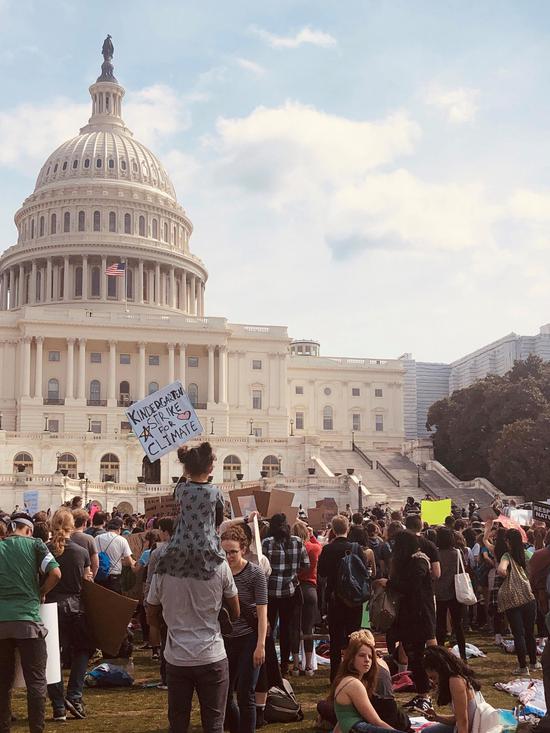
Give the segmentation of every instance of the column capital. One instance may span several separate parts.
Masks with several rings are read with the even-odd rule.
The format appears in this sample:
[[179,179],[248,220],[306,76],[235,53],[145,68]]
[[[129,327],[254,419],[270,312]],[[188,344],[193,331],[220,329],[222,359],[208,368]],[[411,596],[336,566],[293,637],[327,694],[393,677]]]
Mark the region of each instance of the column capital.
[[75,337],[68,337],[66,338],[67,344],[72,345],[75,343],[76,339]]
[[216,347],[213,345],[209,344],[207,347],[208,353],[213,353]]
[[185,352],[186,348],[186,344],[182,343],[179,343],[178,345],[180,350]]
[[24,336],[19,339],[20,343],[29,344],[32,342],[32,337],[30,336]]
[[36,335],[35,340],[37,344],[42,344],[44,341],[44,337],[42,336],[37,336]]
[[116,346],[118,342],[115,340],[109,340],[108,343],[110,347],[111,348]]
[[175,350],[176,346],[176,344],[174,343],[168,343],[167,346],[168,350],[171,351]]
[[147,342],[141,341],[138,342],[138,347],[141,349],[145,349],[147,344]]
[[219,345],[218,348],[220,354],[223,353],[225,353],[227,350],[227,346],[225,345]]
[[87,339],[85,338],[79,338],[78,341],[80,346],[85,346],[87,341]]

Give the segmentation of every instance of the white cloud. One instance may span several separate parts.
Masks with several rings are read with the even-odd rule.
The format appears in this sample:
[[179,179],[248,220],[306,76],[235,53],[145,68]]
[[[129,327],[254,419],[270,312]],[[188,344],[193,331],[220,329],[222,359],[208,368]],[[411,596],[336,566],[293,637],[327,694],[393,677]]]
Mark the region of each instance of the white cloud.
[[251,26],[250,31],[273,48],[296,48],[302,45],[307,44],[326,48],[335,46],[337,42],[333,36],[320,30],[313,29],[308,26],[304,27],[294,35],[286,36],[279,36],[256,26]]
[[478,108],[477,102],[480,92],[478,89],[461,87],[454,89],[444,89],[438,86],[434,86],[426,92],[425,100],[428,105],[435,107],[445,114],[449,122],[456,124],[462,124],[474,121],[477,114]]
[[137,91],[128,93],[127,100],[123,106],[123,115],[129,127],[133,130],[137,139],[147,145],[155,146],[161,139],[186,129],[190,126],[190,116],[184,104],[182,97],[178,96],[174,90],[165,85],[158,84]]
[[265,74],[266,69],[262,66],[254,61],[244,58],[236,58],[235,60],[238,66],[252,73],[257,76],[261,76]]
[[547,223],[550,219],[550,192],[539,192],[526,189],[522,189],[515,192],[510,199],[510,210],[513,216],[519,219],[536,223]]

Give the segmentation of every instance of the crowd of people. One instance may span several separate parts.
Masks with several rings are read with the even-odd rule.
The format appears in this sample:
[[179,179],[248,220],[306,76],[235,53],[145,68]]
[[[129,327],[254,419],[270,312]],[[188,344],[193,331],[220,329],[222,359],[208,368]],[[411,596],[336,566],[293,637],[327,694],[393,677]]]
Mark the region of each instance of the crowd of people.
[[[10,731],[10,703],[18,649],[27,690],[29,730],[33,733],[44,731],[47,698],[55,721],[86,717],[84,679],[97,645],[88,627],[82,593],[85,583],[94,582],[115,593],[125,593],[139,577],[141,589],[135,623],[141,630],[143,646],[159,664],[160,688],[168,691],[168,720],[172,733],[189,730],[193,693],[197,693],[203,730],[213,733],[251,733],[265,723],[270,689],[288,690],[288,679],[316,676],[315,642],[327,641],[331,686],[318,705],[319,721],[337,733],[410,729],[409,715],[413,710],[434,722],[430,733],[469,733],[481,697],[479,685],[465,658],[468,629],[492,633],[498,646],[509,630],[514,640],[519,676],[541,669],[534,635],[547,636],[545,618],[548,611],[547,581],[550,573],[550,534],[544,526],[506,528],[496,520],[480,522],[474,506],[452,512],[439,527],[423,523],[418,503],[410,498],[399,512],[377,507],[353,514],[348,506],[322,531],[312,529],[303,510],[291,526],[284,514],[228,518],[223,494],[210,480],[215,455],[207,442],[178,452],[184,473],[174,492],[181,511],[176,517],[149,517],[91,510],[79,498],[53,512],[2,514],[0,524],[0,732]],[[40,616],[40,603],[57,603],[61,660],[68,673],[65,683],[46,684],[46,632]],[[386,656],[380,656],[369,623],[363,602],[380,592],[393,599],[394,617],[385,632]],[[411,672],[416,694],[402,709],[394,699],[391,675],[406,670]],[[470,577],[477,601],[465,606],[457,595],[455,578],[463,573]],[[354,601],[341,583],[344,576],[357,584],[367,595]],[[127,536],[140,533],[144,549],[134,558]],[[550,683],[550,648],[543,653],[544,678]],[[433,706],[452,704],[453,716],[438,715]],[[447,647],[450,632],[456,642],[456,653]],[[132,640],[125,640],[128,656]]]

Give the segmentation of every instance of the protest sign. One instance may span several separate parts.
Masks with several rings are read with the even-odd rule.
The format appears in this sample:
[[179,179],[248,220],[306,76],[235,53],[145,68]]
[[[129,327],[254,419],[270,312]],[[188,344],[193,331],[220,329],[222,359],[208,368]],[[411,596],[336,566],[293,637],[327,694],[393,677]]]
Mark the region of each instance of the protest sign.
[[527,536],[523,528],[514,520],[501,514],[493,520],[495,522],[500,524],[506,529],[517,529],[520,533],[522,537],[522,540],[525,544],[527,541]]
[[550,524],[550,503],[544,502],[538,502],[534,501],[533,504],[533,518],[537,520],[543,521]]
[[147,532],[139,532],[126,535],[126,539],[129,545],[133,556],[136,561],[140,558],[145,546],[145,539]]
[[486,522],[496,518],[498,515],[500,513],[491,506],[487,507],[483,507],[478,509],[476,513],[477,513],[481,520],[481,521]]
[[444,524],[445,518],[451,514],[451,499],[437,500],[439,501],[427,500],[422,500],[421,505],[421,519],[431,525],[437,525]]
[[26,508],[27,513],[32,516],[38,512],[38,490],[30,490],[23,493],[23,501]]
[[176,381],[126,408],[126,414],[132,430],[138,438],[146,454],[152,462],[190,440],[202,434],[204,430],[180,381]]
[[237,497],[238,502],[241,513],[241,515],[246,517],[253,512],[257,510],[255,499],[253,495],[247,496],[241,496]]
[[118,594],[90,581],[84,581],[82,587],[82,596],[86,613],[86,620],[95,645],[105,653],[113,657],[117,656],[121,645],[127,634],[127,627],[138,605],[137,601]]
[[[55,684],[61,681],[62,677],[61,667],[58,622],[58,612],[57,603],[49,603],[45,604],[41,604],[39,610],[41,621],[47,630],[46,641],[46,651],[47,655],[46,668],[46,680],[47,684]],[[20,658],[17,656],[14,683],[14,688],[26,687],[21,666]]]
[[258,564],[263,554],[262,551],[262,545],[260,535],[258,519],[256,515],[253,517],[252,528],[252,533],[253,537],[252,542],[258,558]]
[[151,497],[144,497],[144,511],[146,519],[157,516],[158,517],[168,516],[177,517],[180,512],[179,506],[172,493],[164,495]]
[[[245,488],[230,490],[229,495],[233,517],[239,517],[243,516],[243,512],[240,505],[239,500],[240,497],[254,497],[254,489],[246,487]],[[264,517],[264,514],[256,502],[256,506]]]
[[316,507],[307,510],[308,523],[316,530],[325,529],[330,523],[332,519],[338,512],[338,507],[334,498],[330,497],[326,497],[316,501]]

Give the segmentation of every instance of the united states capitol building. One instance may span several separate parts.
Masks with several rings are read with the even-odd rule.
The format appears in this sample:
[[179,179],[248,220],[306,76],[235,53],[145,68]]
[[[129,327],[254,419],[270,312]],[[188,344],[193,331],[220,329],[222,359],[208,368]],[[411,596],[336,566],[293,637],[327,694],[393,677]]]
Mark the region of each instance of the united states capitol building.
[[[79,493],[110,507],[115,502],[129,511],[143,508],[143,496],[166,491],[180,471],[175,452],[150,464],[126,421],[124,408],[175,379],[181,380],[218,455],[213,479],[227,487],[254,480],[289,487],[306,506],[327,495],[356,506],[358,499],[400,501],[403,496],[446,495],[472,490],[492,492],[491,485],[465,485],[432,460],[421,426],[426,397],[418,366],[408,354],[399,359],[326,357],[315,339],[293,339],[283,325],[234,324],[207,311],[207,266],[191,249],[192,225],[160,160],[134,137],[123,121],[124,89],[114,77],[111,54],[104,44],[103,72],[90,88],[92,115],[76,136],[53,151],[39,172],[34,190],[16,213],[17,242],[3,251],[0,263],[0,508],[7,510],[24,503],[26,491],[38,490],[40,507],[55,506],[60,500]],[[437,399],[450,391],[448,365],[438,365],[437,387],[429,393]],[[124,264],[125,276],[108,276],[108,267]]]

